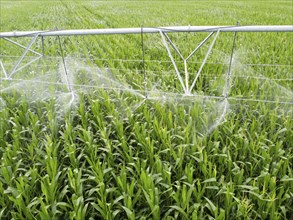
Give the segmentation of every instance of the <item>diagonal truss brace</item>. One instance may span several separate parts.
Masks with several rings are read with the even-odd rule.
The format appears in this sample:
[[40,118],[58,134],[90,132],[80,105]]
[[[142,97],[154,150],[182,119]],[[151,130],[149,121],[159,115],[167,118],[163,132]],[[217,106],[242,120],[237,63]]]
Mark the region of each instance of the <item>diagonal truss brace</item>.
[[[160,34],[162,38],[163,43],[166,48],[175,70],[177,76],[180,82],[184,92],[186,95],[190,95],[203,68],[209,56],[218,36],[220,32],[220,28],[215,32],[211,32],[186,58],[184,58],[178,49],[168,36],[167,33],[160,31]],[[193,81],[190,87],[189,86],[189,76],[187,62],[205,43],[209,40],[214,33],[217,33],[214,37],[212,42],[209,47],[205,57]],[[168,41],[172,47],[176,52],[182,60],[184,63],[184,69],[185,83],[179,71],[175,61],[171,53],[170,49],[168,45]]]
[[[6,40],[20,47],[25,49],[25,50],[22,54],[18,60],[15,64],[11,71],[8,73],[5,69],[3,64],[1,60],[0,63],[0,65],[4,73],[5,77],[6,78],[10,80],[13,74],[27,66],[41,58],[43,55],[31,49],[32,46],[38,38],[39,34],[35,34],[33,38],[31,39],[30,43],[26,46],[24,46],[14,41],[7,38],[3,38]],[[29,51],[39,56],[29,62],[20,67],[19,66],[20,64],[23,60],[26,55]]]
[[[181,75],[178,69],[174,59],[170,50],[168,46],[168,44],[165,38],[166,34],[161,31],[160,30],[160,34],[162,38],[164,46],[166,47],[168,54],[172,62],[176,73],[178,78],[185,93],[188,93],[188,91],[184,83]],[[174,44],[174,46],[176,51],[179,55],[180,56],[181,54],[180,53],[175,46]]]
[[208,49],[208,50],[204,59],[198,71],[192,84],[190,88],[190,91],[189,92],[193,90],[191,89],[193,89],[198,78],[207,60],[208,56],[209,56],[214,45],[219,34],[220,30],[218,30],[209,48]]
[[8,76],[3,64],[1,60],[0,61],[0,65],[4,73],[5,78],[8,78]]

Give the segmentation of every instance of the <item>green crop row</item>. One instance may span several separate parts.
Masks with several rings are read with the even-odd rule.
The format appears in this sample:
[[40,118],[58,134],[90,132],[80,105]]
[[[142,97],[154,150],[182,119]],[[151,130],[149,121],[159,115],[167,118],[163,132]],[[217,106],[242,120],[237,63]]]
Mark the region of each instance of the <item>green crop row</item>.
[[[5,218],[36,218],[57,219],[66,218],[79,219],[90,218],[117,219],[126,218],[133,219],[137,218],[170,219],[176,218],[191,219],[214,218],[218,219],[233,218],[268,218],[277,219],[290,218],[292,211],[292,120],[287,116],[277,117],[274,111],[249,112],[245,107],[240,108],[241,114],[235,113],[229,115],[226,123],[208,136],[202,137],[197,135],[196,114],[202,113],[198,108],[174,107],[164,104],[148,101],[135,110],[131,107],[133,102],[127,96],[100,91],[96,100],[95,96],[84,95],[76,111],[67,114],[63,120],[57,120],[54,102],[38,102],[28,106],[24,101],[20,104],[13,104],[17,98],[10,97],[9,105],[1,114],[1,136],[5,139],[1,139],[1,216]],[[262,123],[258,122],[260,114],[263,119]],[[269,140],[266,134],[271,134]]]
[[[182,96],[182,88],[159,35],[144,34],[142,43],[141,35],[129,35],[60,37],[69,75],[66,79],[58,38],[45,37],[44,58],[16,73],[13,77],[15,81],[2,80],[2,70],[0,78],[0,219],[238,219],[293,219],[293,175],[292,170],[293,144],[292,69],[292,33],[238,33],[233,61],[229,100],[210,98],[206,96],[222,96],[227,86],[227,71],[232,47],[233,33],[221,33],[194,90],[198,96]],[[71,29],[182,25],[234,25],[238,21],[243,25],[259,25],[290,24],[290,1],[267,2],[255,1],[139,1],[24,1],[1,1],[1,31]],[[207,34],[175,33],[169,35],[185,58]],[[1,61],[10,71],[16,58],[23,50],[1,39]],[[209,45],[202,48],[189,62],[190,85]],[[185,68],[179,57],[173,53],[180,72]],[[71,83],[75,94],[72,104],[68,104],[72,98],[66,80]],[[32,49],[43,51],[40,38]],[[28,38],[13,39],[27,46]],[[146,54],[142,63],[142,48]]]

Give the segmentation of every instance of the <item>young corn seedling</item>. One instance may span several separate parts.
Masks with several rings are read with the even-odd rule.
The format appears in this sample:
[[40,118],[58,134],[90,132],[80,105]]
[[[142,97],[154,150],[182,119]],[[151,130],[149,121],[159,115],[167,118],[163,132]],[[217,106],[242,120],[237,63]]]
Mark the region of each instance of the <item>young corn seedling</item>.
[[85,219],[87,210],[89,203],[85,204],[85,200],[83,194],[83,185],[84,179],[82,179],[82,171],[77,169],[71,170],[70,168],[68,171],[68,178],[70,187],[73,192],[71,196],[72,210],[70,213],[70,218],[73,219]]

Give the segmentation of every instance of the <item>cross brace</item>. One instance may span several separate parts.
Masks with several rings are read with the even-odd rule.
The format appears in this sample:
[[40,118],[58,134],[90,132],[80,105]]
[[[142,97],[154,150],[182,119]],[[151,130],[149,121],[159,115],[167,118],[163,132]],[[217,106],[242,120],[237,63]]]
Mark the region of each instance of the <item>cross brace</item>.
[[[6,79],[11,79],[12,75],[29,65],[36,61],[42,57],[43,57],[43,54],[41,54],[31,49],[32,46],[36,41],[39,35],[40,34],[36,34],[31,40],[29,44],[26,46],[20,44],[8,38],[2,38],[9,42],[18,46],[25,49],[21,56],[20,56],[18,60],[15,64],[10,72],[7,72],[2,61],[0,59],[0,65],[4,73]],[[37,56],[37,57],[22,66],[20,66],[21,61],[22,62],[26,55],[29,51],[39,56]]]

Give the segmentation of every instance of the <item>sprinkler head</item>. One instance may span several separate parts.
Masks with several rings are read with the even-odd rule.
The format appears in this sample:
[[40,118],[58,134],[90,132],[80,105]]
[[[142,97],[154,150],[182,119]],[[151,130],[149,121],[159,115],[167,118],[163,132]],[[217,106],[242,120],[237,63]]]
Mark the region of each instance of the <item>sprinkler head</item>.
[[185,91],[184,96],[191,96],[193,95],[189,92],[191,91]]

